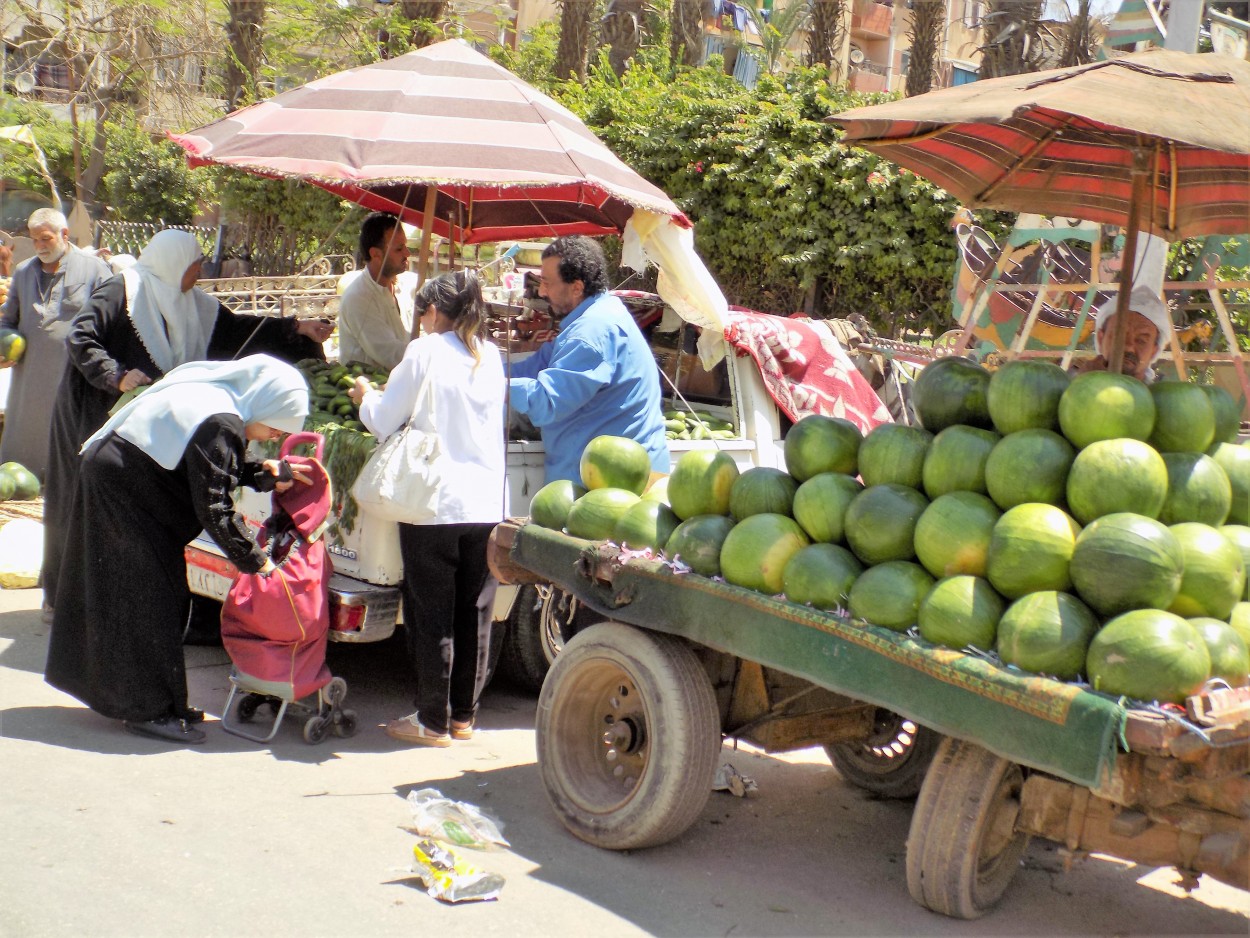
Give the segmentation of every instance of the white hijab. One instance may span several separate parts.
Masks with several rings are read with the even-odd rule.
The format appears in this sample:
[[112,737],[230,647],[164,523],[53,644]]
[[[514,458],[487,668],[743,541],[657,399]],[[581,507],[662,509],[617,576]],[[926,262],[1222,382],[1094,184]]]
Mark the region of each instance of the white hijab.
[[195,288],[183,293],[181,283],[185,272],[203,253],[198,241],[190,232],[166,228],[157,233],[140,253],[137,263],[121,272],[125,284],[129,316],[140,339],[158,368],[164,373],[186,362],[205,359],[218,308],[217,301]]
[[218,414],[236,414],[245,424],[258,423],[289,433],[300,431],[309,410],[307,382],[297,369],[269,355],[254,355],[232,362],[193,362],[177,367],[141,393],[101,427],[82,447],[82,453],[113,431],[145,452],[164,468],[171,471],[178,465],[192,436],[205,419]]

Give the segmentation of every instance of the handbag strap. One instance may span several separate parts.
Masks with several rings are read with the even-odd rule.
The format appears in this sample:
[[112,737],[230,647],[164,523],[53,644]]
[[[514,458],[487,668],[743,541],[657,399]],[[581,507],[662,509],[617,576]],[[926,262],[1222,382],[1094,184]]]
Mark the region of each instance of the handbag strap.
[[405,431],[413,427],[417,418],[423,411],[428,414],[429,428],[428,432],[437,434],[437,427],[436,410],[431,386],[434,369],[433,355],[429,362],[415,398],[411,414],[397,433]]

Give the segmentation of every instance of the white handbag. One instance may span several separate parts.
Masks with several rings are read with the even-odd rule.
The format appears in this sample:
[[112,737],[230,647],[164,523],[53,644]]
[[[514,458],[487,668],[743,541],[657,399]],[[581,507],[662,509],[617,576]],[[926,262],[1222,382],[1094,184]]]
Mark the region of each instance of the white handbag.
[[352,488],[352,494],[363,512],[388,520],[407,523],[425,522],[436,515],[441,481],[439,462],[441,446],[437,432],[431,375],[434,370],[431,363],[418,392],[412,415],[404,426],[381,442],[361,470]]

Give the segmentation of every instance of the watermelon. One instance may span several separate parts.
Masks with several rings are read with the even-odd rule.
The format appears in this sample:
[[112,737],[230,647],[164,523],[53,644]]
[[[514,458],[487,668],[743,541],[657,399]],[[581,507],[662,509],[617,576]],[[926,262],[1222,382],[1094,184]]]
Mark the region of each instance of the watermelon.
[[1222,387],[1211,385],[1199,385],[1207,395],[1212,405],[1215,421],[1214,443],[1236,443],[1240,431],[1241,408],[1231,394]]
[[669,476],[663,475],[655,479],[648,487],[641,497],[645,500],[652,500],[661,502],[668,506],[668,488]]
[[22,358],[26,345],[26,340],[17,330],[10,328],[0,328],[0,358],[11,363],[16,363]]
[[1198,691],[1209,676],[1211,664],[1209,652],[1198,630],[1184,619],[1172,613],[1155,609],[1140,609],[1127,612],[1109,621],[1092,639],[1086,660],[1086,673],[1093,689],[1116,696],[1125,696],[1139,700],[1183,703],[1186,697]]
[[628,509],[640,501],[639,496],[631,491],[611,487],[591,490],[576,500],[569,510],[565,525],[568,533],[573,536],[590,540],[605,540],[613,536],[618,523]]
[[1102,516],[1124,512],[1132,512],[1152,518],[1159,516],[1167,496],[1167,467],[1161,456],[1149,445],[1137,439],[1097,440],[1078,452],[1069,472],[1066,489],[1068,507],[1075,518],[1085,525]]
[[1015,601],[1002,616],[998,626],[996,649],[1003,662],[1031,672],[1047,675],[1066,681],[1075,680],[1084,669],[1088,647],[1099,626],[1098,619],[1086,605],[1073,595],[1064,592],[1042,591],[1029,594]]
[[1184,555],[1178,541],[1167,527],[1152,519],[1132,513],[1119,513],[1100,518],[1084,529],[1078,537],[1071,564],[1071,577],[1077,593],[1094,611],[1105,617],[1136,609],[1168,609],[1180,590],[1184,566]]
[[1131,376],[1103,371],[1089,371],[1074,378],[1060,400],[1059,420],[1063,435],[1079,449],[1099,440],[1130,438],[1144,441],[1149,438],[1155,423],[1155,404],[1147,386]]
[[725,539],[734,526],[733,520],[723,515],[708,514],[695,516],[681,522],[670,536],[664,548],[664,554],[671,559],[679,560],[696,573],[708,577],[720,576],[720,553]]
[[1016,360],[1005,364],[992,374],[987,393],[988,408],[995,430],[1004,435],[1032,429],[1045,430],[1057,430],[1059,426],[1058,411],[1060,399],[1071,381],[1067,372],[1056,363],[1031,360]]
[[16,483],[13,478],[6,474],[0,473],[0,501],[7,501],[13,497],[16,491]]
[[846,607],[851,587],[864,568],[851,552],[842,546],[825,543],[818,543],[804,547],[793,555],[783,571],[783,588],[786,598],[793,602],[827,610]]
[[728,515],[731,489],[740,472],[737,465],[728,453],[709,448],[688,451],[680,458],[670,474],[667,488],[670,507],[678,517],[684,520],[700,515],[713,514]]
[[844,541],[844,519],[848,506],[864,487],[853,476],[837,473],[822,473],[801,484],[795,494],[791,514],[813,541],[834,543]]
[[680,522],[670,508],[661,502],[644,498],[626,510],[616,525],[611,539],[622,546],[635,550],[647,548],[656,551],[662,549]]
[[1181,547],[1184,562],[1183,573],[1179,592],[1167,609],[1186,618],[1207,616],[1226,620],[1245,593],[1246,573],[1240,550],[1212,526],[1190,522],[1173,525],[1169,529]]
[[988,497],[972,492],[953,492],[939,497],[926,507],[917,521],[913,538],[916,558],[934,577],[948,577],[963,573],[982,578],[985,574],[991,536],[1001,513]]
[[862,562],[869,565],[895,560],[908,560],[914,556],[914,533],[918,519],[929,503],[918,491],[899,485],[887,484],[864,489],[853,499],[845,514],[844,531],[847,544]]
[[952,356],[938,359],[925,366],[918,377],[912,384],[912,405],[923,427],[930,432],[937,433],[951,426],[961,424],[988,429],[993,426],[987,403],[990,374],[979,365],[964,358]]
[[932,434],[922,428],[890,423],[875,427],[865,438],[858,452],[858,472],[865,486],[895,483],[918,489],[922,486],[922,473],[925,457],[933,438]]
[[1158,452],[1205,452],[1213,443],[1215,431],[1215,415],[1211,400],[1201,386],[1177,380],[1164,380],[1148,386],[1155,405],[1156,419],[1148,441]]
[[985,650],[993,649],[999,621],[1004,611],[1004,602],[987,581],[977,576],[959,575],[940,579],[923,600],[918,612],[918,625],[922,637],[934,644],[960,649],[970,646]]
[[7,476],[13,480],[15,489],[12,498],[16,500],[30,500],[40,497],[41,487],[37,477],[24,466],[14,461],[10,461],[0,464],[0,476]]
[[1157,520],[1167,524],[1193,521],[1220,527],[1225,521],[1231,509],[1232,489],[1226,473],[1214,459],[1202,453],[1163,453],[1162,457],[1167,471],[1167,493]]
[[1070,443],[1059,434],[1047,429],[1026,429],[1006,435],[995,445],[986,462],[985,471],[986,490],[995,503],[1004,510],[1029,502],[1061,503],[1065,496],[1068,474],[1076,453]]
[[852,423],[844,419],[812,414],[802,418],[789,429],[784,438],[784,455],[788,471],[798,482],[803,482],[821,473],[834,472],[855,475],[857,471],[858,451],[863,439],[862,432]]
[[902,632],[916,625],[921,604],[935,582],[928,572],[915,563],[903,561],[891,561],[866,569],[855,581],[849,594],[849,610],[854,617],[879,626]]
[[1005,512],[996,524],[991,538],[986,570],[989,581],[999,593],[1013,600],[1036,591],[1065,591],[1071,587],[1070,564],[1080,530],[1075,521],[1060,508],[1043,503],[1028,503],[1011,508]]
[[650,480],[651,470],[650,458],[645,448],[635,440],[623,437],[604,435],[592,439],[587,445],[581,457],[580,472],[583,483],[588,490],[611,488],[622,489],[641,496]]
[[1231,627],[1238,632],[1250,648],[1250,602],[1238,602],[1228,620]]
[[1218,529],[1221,535],[1236,547],[1241,555],[1243,564],[1247,571],[1247,581],[1241,600],[1250,600],[1250,527],[1243,525],[1224,525]]
[[930,499],[955,491],[986,492],[986,464],[991,452],[1000,439],[999,435],[991,431],[964,425],[956,425],[944,429],[936,435],[925,458],[922,475],[925,492]]
[[586,489],[570,480],[560,479],[544,485],[533,497],[530,507],[530,517],[534,524],[557,531],[564,529],[571,507],[576,499],[586,494]]
[[739,521],[756,514],[771,513],[790,515],[799,484],[789,474],[775,468],[755,467],[742,472],[732,485],[730,496],[730,515]]
[[1206,645],[1211,660],[1210,677],[1224,679],[1232,688],[1245,685],[1250,674],[1250,650],[1241,634],[1226,622],[1211,618],[1190,618],[1189,623],[1194,626]]
[[1241,445],[1226,443],[1214,444],[1209,453],[1225,472],[1230,483],[1232,498],[1227,522],[1233,524],[1250,525],[1250,448]]
[[794,519],[778,514],[766,513],[751,516],[735,525],[723,542],[720,555],[721,574],[727,582],[770,595],[783,593],[785,567],[794,554],[809,544],[807,537]]

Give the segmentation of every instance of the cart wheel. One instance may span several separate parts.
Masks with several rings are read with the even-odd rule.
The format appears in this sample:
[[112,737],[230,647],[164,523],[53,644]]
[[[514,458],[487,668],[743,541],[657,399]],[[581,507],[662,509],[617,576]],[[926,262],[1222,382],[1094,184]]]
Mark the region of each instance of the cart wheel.
[[306,721],[303,728],[303,738],[307,744],[317,744],[325,740],[332,721],[328,716],[315,715]]
[[268,698],[262,695],[254,694],[249,693],[240,698],[236,711],[237,716],[240,722],[247,723],[252,721],[255,717],[257,711],[261,705],[267,702]]
[[907,843],[906,867],[909,892],[918,903],[935,912],[962,919],[979,918],[1000,899],[1016,873],[1029,838],[1015,829],[1023,784],[1023,769],[970,742],[947,738],[942,741],[923,785],[913,815]]
[[324,701],[332,707],[339,707],[345,699],[347,694],[347,685],[345,680],[340,677],[333,677],[328,683],[323,690]]
[[677,837],[695,821],[709,798],[720,747],[719,713],[709,678],[691,648],[680,639],[606,621],[576,634],[556,660],[540,694],[536,722],[536,743],[541,776],[554,813],[575,836],[597,847],[620,850],[656,846]]
[[338,712],[338,717],[333,723],[333,731],[335,735],[341,738],[347,738],[355,735],[358,728],[358,719],[355,711],[350,709],[345,709]]
[[888,798],[911,798],[917,796],[942,735],[884,709],[877,709],[874,716],[874,729],[869,737],[855,742],[830,744],[823,747],[831,762],[846,781],[860,788]]

